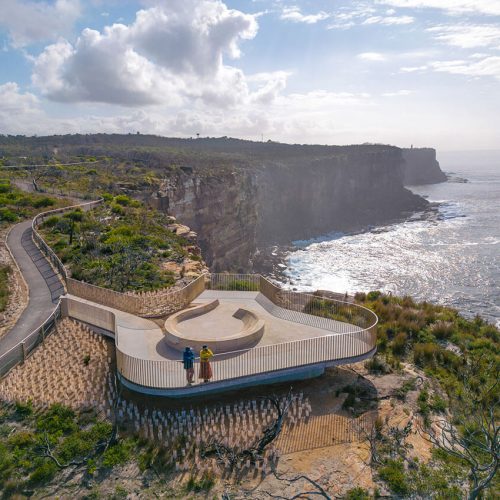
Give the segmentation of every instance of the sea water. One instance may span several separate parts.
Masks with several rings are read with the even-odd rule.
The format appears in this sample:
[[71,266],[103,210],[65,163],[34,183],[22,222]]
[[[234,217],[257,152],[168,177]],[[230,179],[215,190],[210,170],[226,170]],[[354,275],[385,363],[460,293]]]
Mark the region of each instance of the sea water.
[[455,307],[467,316],[480,315],[500,327],[500,163],[463,165],[459,157],[441,167],[451,176],[449,182],[409,188],[414,192],[427,198],[432,204],[432,209],[399,223],[373,228],[354,234],[331,234],[314,240],[294,242],[294,248],[287,254],[284,274],[287,286],[302,290],[314,290],[321,289],[352,293],[356,291],[380,290],[400,295],[408,294],[416,298]]

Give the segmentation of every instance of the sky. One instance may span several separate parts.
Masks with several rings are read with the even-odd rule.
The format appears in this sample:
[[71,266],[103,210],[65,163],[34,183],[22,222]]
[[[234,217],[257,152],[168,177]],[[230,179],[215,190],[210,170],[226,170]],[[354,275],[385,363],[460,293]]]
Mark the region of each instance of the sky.
[[48,135],[54,133],[150,133],[167,136],[226,136],[297,143],[341,144],[376,143],[455,150],[500,149],[500,0],[299,0],[295,1],[233,0],[0,0],[0,134]]

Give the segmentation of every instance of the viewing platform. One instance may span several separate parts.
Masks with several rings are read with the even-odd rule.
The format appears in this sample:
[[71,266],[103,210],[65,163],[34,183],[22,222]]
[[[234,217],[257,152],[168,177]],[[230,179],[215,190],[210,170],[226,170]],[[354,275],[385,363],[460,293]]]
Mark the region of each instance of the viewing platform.
[[[87,324],[99,332],[114,337],[118,377],[125,386],[140,393],[162,396],[179,397],[238,389],[244,387],[302,379],[322,374],[327,367],[357,362],[373,356],[376,351],[376,330],[378,319],[374,312],[355,303],[283,289],[262,276],[255,274],[203,274],[182,288],[158,290],[144,293],[138,292],[121,293],[74,279],[38,231],[39,225],[48,217],[78,208],[89,211],[101,203],[102,199],[40,213],[33,219],[31,236],[43,261],[43,255],[58,275],[65,292],[48,316],[40,319],[40,326],[31,332],[26,332],[21,341],[0,354],[0,373],[4,375],[15,366],[24,361],[51,332],[61,317],[69,317]],[[208,383],[199,379],[199,357],[194,362],[195,375],[194,384],[188,386],[182,360],[182,352],[186,346],[194,347],[196,355],[203,344],[207,344],[215,355],[210,361],[213,375]]]
[[[320,375],[326,367],[357,362],[372,356],[376,349],[376,315],[367,309],[351,303],[283,290],[259,275],[245,275],[214,274],[205,276],[205,290],[186,308],[162,321],[143,318],[70,295],[64,298],[62,314],[114,333],[115,339],[118,374],[123,384],[133,391],[159,396],[178,397],[231,390],[245,387],[307,378]],[[195,360],[194,385],[188,386],[182,362],[182,351],[187,346],[196,347],[195,354],[205,342],[215,354],[211,361],[213,376],[209,383],[199,380],[199,358]],[[244,348],[238,348],[242,341],[247,343]],[[176,334],[174,338],[171,331],[174,326]]]

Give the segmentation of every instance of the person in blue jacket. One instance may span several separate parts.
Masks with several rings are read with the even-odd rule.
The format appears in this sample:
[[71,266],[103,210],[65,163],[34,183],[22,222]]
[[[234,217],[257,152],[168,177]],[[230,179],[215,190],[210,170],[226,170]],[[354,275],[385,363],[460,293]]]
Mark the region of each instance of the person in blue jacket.
[[186,371],[186,376],[188,385],[193,385],[194,369],[194,361],[195,357],[194,352],[190,347],[186,347],[183,353],[183,364]]

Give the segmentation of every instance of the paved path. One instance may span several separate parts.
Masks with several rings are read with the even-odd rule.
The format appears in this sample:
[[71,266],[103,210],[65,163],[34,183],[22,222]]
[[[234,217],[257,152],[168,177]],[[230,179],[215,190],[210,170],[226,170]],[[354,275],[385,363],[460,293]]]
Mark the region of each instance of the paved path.
[[7,243],[29,287],[29,303],[17,322],[11,330],[0,339],[0,354],[4,353],[20,342],[44,322],[54,309],[58,299],[64,292],[62,283],[40,251],[33,242],[31,236],[31,219],[14,226],[9,235]]

